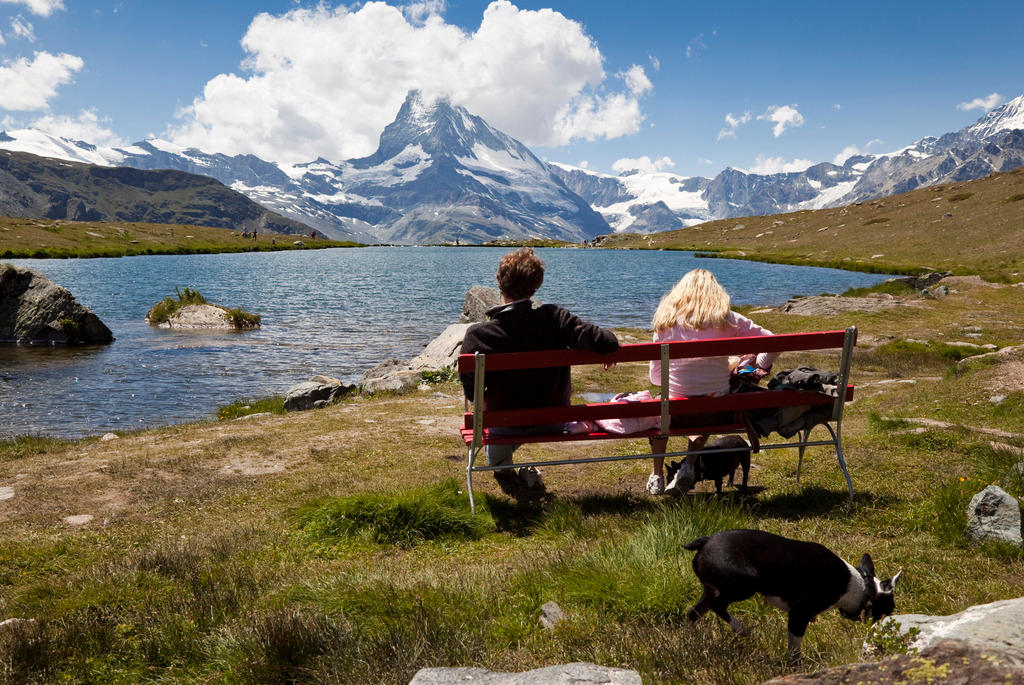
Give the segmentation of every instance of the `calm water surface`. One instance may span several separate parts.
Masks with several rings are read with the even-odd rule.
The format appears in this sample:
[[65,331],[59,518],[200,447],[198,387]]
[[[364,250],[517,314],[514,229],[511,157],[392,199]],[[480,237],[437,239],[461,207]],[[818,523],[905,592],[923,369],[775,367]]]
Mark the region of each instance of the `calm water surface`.
[[[460,314],[465,292],[475,284],[493,286],[497,263],[506,248],[363,248],[291,252],[73,260],[11,260],[40,272],[66,288],[105,322],[117,338],[112,345],[94,348],[0,347],[0,439],[20,434],[79,436],[211,417],[219,404],[285,392],[290,386],[319,372],[356,383],[364,371],[389,357],[411,358]],[[837,293],[883,280],[884,276],[826,269],[695,258],[689,253],[641,251],[538,249],[548,268],[538,299],[563,306],[606,327],[647,327],[660,296],[687,271],[698,266],[712,269],[737,304],[777,305],[796,294]],[[262,329],[244,333],[218,333],[160,330],[144,324],[144,314],[156,302],[185,286],[198,289],[209,301],[262,314]]]

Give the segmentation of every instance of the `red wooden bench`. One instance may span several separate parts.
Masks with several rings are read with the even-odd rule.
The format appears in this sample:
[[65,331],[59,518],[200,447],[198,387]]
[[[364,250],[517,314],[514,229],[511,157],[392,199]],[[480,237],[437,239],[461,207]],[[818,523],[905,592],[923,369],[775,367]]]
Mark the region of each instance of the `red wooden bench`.
[[[661,361],[661,399],[637,402],[607,402],[514,410],[485,410],[482,400],[465,413],[461,436],[468,449],[467,483],[471,505],[474,509],[472,477],[474,473],[532,466],[547,466],[651,458],[650,453],[550,460],[492,466],[475,464],[476,458],[485,445],[641,438],[707,434],[752,433],[745,413],[752,410],[799,406],[833,405],[830,419],[824,424],[832,439],[809,441],[811,427],[804,429],[796,441],[767,444],[751,441],[751,450],[799,448],[797,482],[806,446],[834,446],[852,500],[854,491],[841,446],[841,424],[845,402],[852,400],[854,387],[848,384],[851,358],[857,335],[855,326],[845,330],[681,342],[630,344],[611,354],[564,350],[459,355],[458,372],[474,374],[474,397],[483,399],[486,374],[490,372],[594,364]],[[720,397],[669,398],[669,359],[817,350],[841,348],[838,387],[847,389],[834,397],[818,392],[787,390],[732,394]],[[660,416],[662,428],[622,435],[603,431],[573,434],[562,432],[516,435],[491,435],[491,428],[539,425],[631,417]],[[665,430],[675,416],[690,416],[697,425]],[[686,456],[689,452],[671,452],[665,456]]]

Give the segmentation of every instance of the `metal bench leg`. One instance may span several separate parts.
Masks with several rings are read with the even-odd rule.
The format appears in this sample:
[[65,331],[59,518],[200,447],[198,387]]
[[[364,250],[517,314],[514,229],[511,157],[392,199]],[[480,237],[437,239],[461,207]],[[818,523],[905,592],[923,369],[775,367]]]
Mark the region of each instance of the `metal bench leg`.
[[847,482],[850,501],[853,502],[854,496],[852,482],[844,457],[841,442],[841,426],[838,422],[834,430],[830,424],[825,423],[834,440],[838,461]]
[[800,483],[802,463],[806,447],[806,442],[808,442],[812,427],[808,427],[803,430],[803,434],[801,439],[801,443],[798,447],[798,465],[796,475],[796,479],[798,484]]
[[471,514],[475,515],[475,501],[473,491],[472,477],[475,457],[479,450],[479,448],[475,449],[472,445],[468,449],[467,470],[466,474],[467,482],[467,488],[471,509]]

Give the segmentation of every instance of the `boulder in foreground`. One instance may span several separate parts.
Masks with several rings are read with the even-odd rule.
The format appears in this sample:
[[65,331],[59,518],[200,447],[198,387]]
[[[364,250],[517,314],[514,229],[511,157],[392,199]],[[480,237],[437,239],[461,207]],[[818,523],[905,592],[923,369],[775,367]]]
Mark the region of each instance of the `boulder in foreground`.
[[550,666],[521,673],[506,673],[494,672],[481,668],[425,668],[416,673],[409,685],[587,685],[642,685],[641,676],[636,671],[595,665],[590,663],[570,663],[572,664]]
[[78,303],[70,292],[34,270],[9,264],[0,264],[0,343],[67,345],[108,344],[114,340],[112,333],[90,310]]

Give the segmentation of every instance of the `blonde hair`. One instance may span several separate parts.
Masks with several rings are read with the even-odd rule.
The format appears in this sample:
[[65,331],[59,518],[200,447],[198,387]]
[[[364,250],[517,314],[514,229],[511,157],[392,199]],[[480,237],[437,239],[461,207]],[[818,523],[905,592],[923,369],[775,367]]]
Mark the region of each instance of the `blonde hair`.
[[723,326],[727,323],[730,310],[730,297],[711,272],[704,269],[696,269],[687,273],[661,300],[652,320],[652,326],[655,332],[661,332],[677,325],[694,330]]

